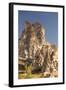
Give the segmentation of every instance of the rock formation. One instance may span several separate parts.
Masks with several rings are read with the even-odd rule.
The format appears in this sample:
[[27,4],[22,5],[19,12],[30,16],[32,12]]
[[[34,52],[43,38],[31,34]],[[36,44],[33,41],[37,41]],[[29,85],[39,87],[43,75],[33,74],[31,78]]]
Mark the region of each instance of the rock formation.
[[58,75],[58,50],[56,46],[51,44],[50,43],[46,41],[45,36],[45,30],[39,22],[37,22],[33,24],[32,24],[28,21],[26,21],[24,26],[24,30],[23,30],[20,38],[18,42],[19,42],[18,45],[18,50],[19,54],[18,56],[19,70],[18,69],[19,73],[26,73],[26,71],[29,72],[28,68],[27,71],[25,67],[30,67],[31,65],[31,71],[29,71],[33,74],[38,73],[42,73],[42,77],[45,77],[46,75],[46,78],[48,73],[49,75],[49,77],[57,77]]

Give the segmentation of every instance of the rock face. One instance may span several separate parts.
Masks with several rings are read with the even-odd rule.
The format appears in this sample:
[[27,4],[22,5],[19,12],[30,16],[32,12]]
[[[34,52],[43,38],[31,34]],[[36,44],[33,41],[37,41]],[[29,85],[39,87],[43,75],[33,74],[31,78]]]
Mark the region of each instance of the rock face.
[[22,31],[21,38],[20,36],[18,43],[19,41],[18,45],[19,55],[18,54],[19,58],[18,60],[19,66],[19,73],[27,73],[30,71],[24,67],[28,67],[27,68],[31,66],[30,73],[34,74],[37,73],[42,73],[43,76],[41,77],[47,76],[45,75],[49,74],[49,77],[57,77],[58,75],[58,50],[56,46],[51,44],[46,41],[45,36],[45,30],[40,23],[36,22],[37,23],[32,24],[28,21],[26,21],[24,26],[24,30]]

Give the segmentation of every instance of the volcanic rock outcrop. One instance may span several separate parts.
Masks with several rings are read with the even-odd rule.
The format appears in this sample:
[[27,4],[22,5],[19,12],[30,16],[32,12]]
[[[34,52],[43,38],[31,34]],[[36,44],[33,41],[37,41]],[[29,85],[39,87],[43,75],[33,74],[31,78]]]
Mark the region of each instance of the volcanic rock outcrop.
[[[47,75],[48,73],[49,75],[49,77],[57,77],[58,75],[58,50],[56,46],[51,44],[47,41],[46,42],[45,35],[45,31],[46,31],[39,22],[37,22],[33,24],[32,24],[28,21],[26,21],[24,27],[24,29],[21,34],[18,42],[18,53],[19,51],[18,55],[19,53],[18,58],[18,64],[19,70],[18,68],[19,73],[27,73],[29,72],[33,74],[38,73],[42,73],[42,75],[45,75],[43,77]],[[30,67],[32,68],[28,68],[31,70],[26,69],[26,66],[27,68]]]

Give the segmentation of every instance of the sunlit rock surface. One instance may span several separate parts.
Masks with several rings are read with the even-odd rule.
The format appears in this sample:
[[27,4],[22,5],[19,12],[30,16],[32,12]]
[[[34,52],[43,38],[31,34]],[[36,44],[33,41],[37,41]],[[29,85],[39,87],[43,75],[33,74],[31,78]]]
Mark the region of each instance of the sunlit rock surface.
[[[28,21],[26,21],[24,27],[24,29],[21,33],[21,35],[18,42],[18,68],[19,66],[18,71],[18,75],[19,73],[18,77],[19,79],[26,78],[36,78],[34,77],[39,78],[43,78],[54,77],[58,77],[58,48],[54,45],[53,45],[46,40],[45,35],[46,30],[42,26],[39,22],[37,22],[33,24],[32,24]],[[38,74],[39,72],[39,76]]]

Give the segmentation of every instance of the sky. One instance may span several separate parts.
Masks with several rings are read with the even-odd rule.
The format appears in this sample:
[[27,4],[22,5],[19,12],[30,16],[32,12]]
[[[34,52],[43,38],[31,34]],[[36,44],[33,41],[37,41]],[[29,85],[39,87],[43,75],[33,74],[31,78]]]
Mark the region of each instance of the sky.
[[39,22],[45,29],[46,36],[45,36],[47,41],[52,44],[56,44],[54,45],[58,46],[58,13],[56,12],[45,12],[31,11],[18,11],[18,33],[20,34],[24,29],[24,24],[26,20],[27,20],[32,23]]

